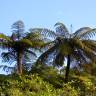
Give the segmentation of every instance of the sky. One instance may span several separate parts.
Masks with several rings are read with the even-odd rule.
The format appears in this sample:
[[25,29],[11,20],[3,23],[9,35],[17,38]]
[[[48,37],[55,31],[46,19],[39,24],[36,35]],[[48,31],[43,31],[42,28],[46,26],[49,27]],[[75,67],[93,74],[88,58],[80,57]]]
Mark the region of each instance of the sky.
[[54,25],[56,22],[61,22],[65,24],[69,29],[70,31],[70,26],[72,23],[73,29],[73,31],[81,27],[87,26],[91,27],[95,27],[96,25],[96,6],[96,0],[0,0],[0,33],[11,34],[11,25],[15,22],[19,20],[22,20],[25,24],[26,31],[31,28],[38,27],[44,27],[52,29],[56,29],[54,27]]
[[73,25],[72,29],[73,33],[75,31],[81,27],[87,26],[90,27],[96,27],[96,0],[0,0],[0,33],[3,33],[7,35],[10,35],[12,30],[11,29],[11,25],[15,22],[19,20],[22,20],[25,24],[25,28],[27,32],[29,28],[39,27],[48,28],[53,30],[55,29],[54,27],[55,23],[60,22],[64,23],[69,29],[70,32],[71,28],[71,24]]

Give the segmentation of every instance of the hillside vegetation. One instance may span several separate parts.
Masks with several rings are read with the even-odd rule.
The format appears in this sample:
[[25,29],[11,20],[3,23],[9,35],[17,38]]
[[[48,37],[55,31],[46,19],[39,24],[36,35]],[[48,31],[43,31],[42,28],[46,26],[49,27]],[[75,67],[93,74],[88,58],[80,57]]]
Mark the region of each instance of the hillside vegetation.
[[[0,67],[1,68],[11,73],[8,75],[0,75],[0,96],[96,96],[96,77],[95,79],[96,73],[96,41],[91,38],[96,35],[96,28],[84,27],[81,28],[74,32],[70,32],[67,28],[63,23],[57,22],[55,25],[56,31],[45,28],[32,28],[26,32],[25,27],[24,22],[20,20],[12,24],[12,33],[9,37],[4,34],[0,33],[0,50],[1,48],[0,56],[2,57],[2,61],[7,63],[6,65],[2,64]],[[10,65],[15,64],[13,67],[7,65],[8,62]]]
[[83,74],[79,76],[80,75],[76,76],[75,74],[71,74],[69,82],[65,84],[64,81],[64,74],[60,74],[55,71],[57,70],[50,67],[46,68],[45,70],[41,71],[39,70],[40,73],[38,73],[34,71],[33,71],[22,76],[19,76],[15,74],[10,75],[6,76],[4,75],[0,75],[0,94],[1,94],[0,96],[96,96],[96,78],[94,76],[86,75]]

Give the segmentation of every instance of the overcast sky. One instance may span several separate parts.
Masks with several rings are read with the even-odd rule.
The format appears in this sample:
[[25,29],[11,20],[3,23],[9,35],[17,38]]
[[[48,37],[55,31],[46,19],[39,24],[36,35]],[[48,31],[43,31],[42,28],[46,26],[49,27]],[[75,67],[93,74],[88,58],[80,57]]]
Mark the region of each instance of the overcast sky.
[[87,26],[92,27],[96,27],[96,0],[0,0],[0,33],[4,33],[8,35],[12,34],[11,33],[11,25],[16,21],[20,20],[24,21],[26,30],[27,30],[34,27],[44,27],[52,29],[54,29],[54,24],[59,21],[60,22],[64,23],[69,29],[70,31],[70,26],[72,23],[73,27],[73,31],[81,27]]

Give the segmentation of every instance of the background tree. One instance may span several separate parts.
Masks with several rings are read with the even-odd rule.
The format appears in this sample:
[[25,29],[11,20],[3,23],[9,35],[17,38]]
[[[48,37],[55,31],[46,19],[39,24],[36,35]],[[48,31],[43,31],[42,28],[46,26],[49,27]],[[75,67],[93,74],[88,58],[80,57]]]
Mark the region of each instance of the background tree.
[[7,62],[8,62],[8,61],[12,63],[12,62],[16,61],[17,71],[17,72],[20,76],[23,72],[23,70],[24,66],[22,66],[26,63],[28,63],[31,61],[26,62],[26,59],[29,60],[30,56],[32,60],[32,57],[31,56],[35,56],[36,58],[36,55],[34,51],[32,50],[35,49],[39,49],[44,43],[44,42],[41,37],[41,36],[38,32],[34,31],[29,31],[31,32],[24,33],[24,24],[22,21],[18,21],[12,25],[12,27],[13,31],[12,36],[5,36],[5,37],[10,39],[8,41],[6,38],[6,40],[2,42],[2,49],[4,48],[9,50],[7,52],[3,52],[1,55],[4,61]]
[[22,38],[24,34],[25,27],[23,21],[20,20],[18,21],[14,23],[13,23],[12,27],[12,31],[13,35],[12,34],[13,38],[15,34],[15,39],[19,39],[18,40]]

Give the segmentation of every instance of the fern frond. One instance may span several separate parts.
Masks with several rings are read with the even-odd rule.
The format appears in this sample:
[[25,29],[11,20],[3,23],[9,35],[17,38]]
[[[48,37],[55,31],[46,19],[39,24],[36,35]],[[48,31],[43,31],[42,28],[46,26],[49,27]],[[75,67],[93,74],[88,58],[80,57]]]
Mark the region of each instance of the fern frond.
[[22,39],[19,41],[16,42],[19,43],[19,46],[21,43],[22,47],[28,47],[32,46],[32,42],[28,39]]
[[81,41],[85,44],[84,45],[91,49],[95,52],[96,52],[96,42],[93,40],[83,40]]
[[60,27],[64,30],[62,31],[69,33],[68,29],[67,28],[63,23],[58,22],[53,26],[57,27],[55,26]]
[[3,40],[10,41],[12,40],[7,36],[3,34],[0,34],[0,38],[3,42]]
[[57,36],[55,32],[49,29],[45,28],[35,28],[31,30],[34,32],[39,32],[42,36],[47,37],[49,37],[56,38]]
[[36,53],[30,50],[26,49],[25,51],[30,54],[34,56],[35,57],[37,57]]
[[66,26],[62,23],[59,22],[55,24],[56,30],[56,34],[61,37],[68,38],[70,35],[68,30]]
[[42,61],[40,62],[45,62],[49,55],[55,51],[58,47],[58,45],[54,45],[53,47],[48,49],[48,50],[41,54],[37,60],[37,62]]
[[81,28],[78,30],[73,34],[75,36],[72,38],[84,39],[88,39],[94,35],[96,34],[96,29],[92,29],[89,27],[84,27],[82,28]]
[[6,72],[11,72],[16,68],[5,65],[0,65],[0,69],[1,68]]
[[1,55],[1,56],[3,60],[1,61],[5,62],[9,62],[7,63],[12,64],[16,59],[15,54],[14,56],[13,52],[3,52]]
[[55,58],[53,62],[54,65],[59,67],[62,66],[63,66],[64,62],[64,58],[65,56],[60,53],[58,53]]

